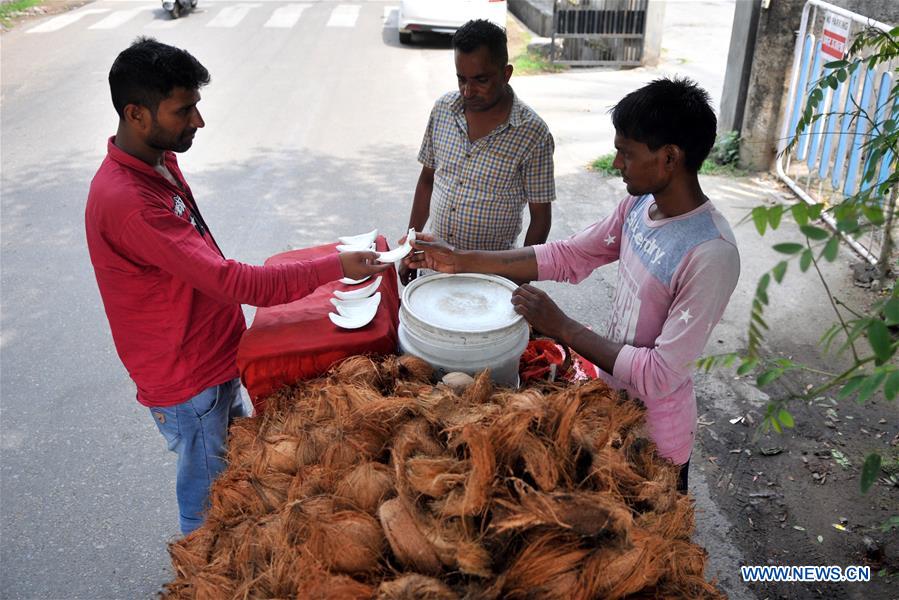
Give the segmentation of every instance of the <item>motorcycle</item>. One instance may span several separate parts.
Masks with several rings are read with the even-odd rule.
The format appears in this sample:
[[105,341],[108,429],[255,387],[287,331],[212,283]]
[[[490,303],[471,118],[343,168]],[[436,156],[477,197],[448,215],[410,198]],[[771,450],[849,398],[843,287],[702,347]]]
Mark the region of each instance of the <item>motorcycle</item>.
[[163,9],[167,11],[171,16],[172,19],[176,19],[183,14],[183,12],[193,9],[197,4],[198,0],[162,0]]

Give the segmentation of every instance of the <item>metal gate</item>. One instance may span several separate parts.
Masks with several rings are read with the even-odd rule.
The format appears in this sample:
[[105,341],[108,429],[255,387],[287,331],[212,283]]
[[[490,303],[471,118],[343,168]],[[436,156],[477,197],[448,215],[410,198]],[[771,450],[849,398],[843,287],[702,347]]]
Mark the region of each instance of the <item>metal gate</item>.
[[[648,0],[555,0],[553,8],[552,59],[554,63],[587,66],[599,65],[618,66],[640,66],[643,55]],[[561,49],[556,51],[556,40],[563,40]]]
[[[862,174],[870,164],[864,143],[869,133],[869,123],[861,119],[854,120],[834,113],[852,111],[857,106],[863,109],[878,122],[899,118],[899,105],[887,106],[887,101],[899,61],[879,65],[874,69],[858,69],[834,90],[828,88],[815,112],[825,115],[813,122],[788,154],[783,151],[796,132],[798,121],[805,108],[808,95],[820,78],[831,71],[822,66],[841,57],[840,38],[847,51],[854,35],[869,25],[890,31],[887,25],[819,0],[808,0],[805,5],[794,53],[794,60],[776,167],[778,176],[804,201],[810,204],[834,205],[860,191]],[[848,243],[871,264],[876,264],[883,243],[884,229],[872,231],[857,239],[844,235]],[[893,156],[886,155],[877,170],[873,186],[882,183],[889,175],[889,166]],[[832,226],[836,226],[831,216],[826,213],[822,217]]]

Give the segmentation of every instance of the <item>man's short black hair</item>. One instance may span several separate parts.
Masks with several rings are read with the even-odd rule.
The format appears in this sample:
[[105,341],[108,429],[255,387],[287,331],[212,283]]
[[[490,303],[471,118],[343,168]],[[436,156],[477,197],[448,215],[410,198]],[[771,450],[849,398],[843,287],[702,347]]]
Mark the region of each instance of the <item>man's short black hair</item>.
[[121,119],[126,105],[133,104],[147,107],[155,114],[160,102],[169,96],[175,87],[197,90],[209,83],[210,76],[206,68],[187,51],[164,44],[150,37],[138,37],[130,47],[120,53],[114,62],[109,74],[109,82],[113,104]]
[[489,21],[482,19],[469,21],[457,30],[453,36],[452,41],[452,47],[468,55],[483,46],[487,47],[490,55],[498,66],[505,67],[508,63],[507,37],[504,29]]
[[667,144],[678,145],[685,153],[685,165],[691,172],[697,172],[708,155],[715,141],[717,122],[708,93],[688,78],[661,78],[625,96],[612,110],[613,125],[619,135],[645,144],[653,151]]

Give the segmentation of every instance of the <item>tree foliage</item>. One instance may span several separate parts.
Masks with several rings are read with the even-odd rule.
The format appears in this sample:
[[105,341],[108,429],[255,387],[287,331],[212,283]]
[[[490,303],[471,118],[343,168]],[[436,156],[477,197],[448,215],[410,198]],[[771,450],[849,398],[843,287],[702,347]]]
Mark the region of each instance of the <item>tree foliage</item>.
[[[738,364],[737,373],[744,376],[755,372],[757,386],[762,387],[779,380],[789,371],[801,371],[814,377],[817,383],[804,390],[789,390],[787,397],[770,401],[761,427],[764,431],[792,428],[795,420],[786,407],[790,400],[814,398],[830,391],[839,400],[853,398],[862,405],[879,391],[892,403],[899,394],[899,367],[895,361],[899,344],[899,289],[893,283],[883,297],[870,308],[853,310],[833,295],[820,267],[822,262],[836,260],[841,242],[849,236],[857,236],[872,228],[884,230],[884,246],[877,268],[879,278],[888,278],[891,268],[892,235],[899,175],[899,67],[893,67],[893,82],[886,103],[893,110],[870,112],[855,102],[847,111],[819,112],[829,87],[834,90],[858,70],[873,69],[882,64],[895,64],[899,55],[899,27],[886,31],[873,27],[864,30],[856,37],[845,59],[826,63],[824,75],[810,86],[795,132],[784,152],[790,152],[815,121],[835,115],[854,123],[864,119],[870,132],[863,146],[866,158],[858,192],[828,206],[801,202],[790,205],[756,206],[748,216],[761,236],[787,222],[795,226],[795,240],[771,246],[784,257],[759,278],[752,303],[745,352],[705,357],[698,362],[703,369]],[[765,346],[765,337],[769,327],[764,314],[770,303],[768,293],[771,284],[780,284],[792,272],[804,273],[811,270],[820,278],[835,316],[833,322],[819,341],[825,355],[849,356],[849,366],[839,372],[827,372],[772,355]],[[876,480],[881,464],[881,456],[873,451],[865,460],[860,483],[865,493]],[[889,166],[886,178],[880,181],[880,166],[886,156]],[[831,226],[821,222],[826,215]]]

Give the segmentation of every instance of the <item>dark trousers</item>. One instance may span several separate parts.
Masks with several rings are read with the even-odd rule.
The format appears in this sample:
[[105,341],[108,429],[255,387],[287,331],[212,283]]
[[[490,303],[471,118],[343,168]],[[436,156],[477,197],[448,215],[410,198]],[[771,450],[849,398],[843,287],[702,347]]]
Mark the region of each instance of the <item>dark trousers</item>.
[[678,476],[677,485],[677,491],[683,494],[687,494],[688,488],[688,481],[689,463],[689,459],[686,463],[681,466]]

